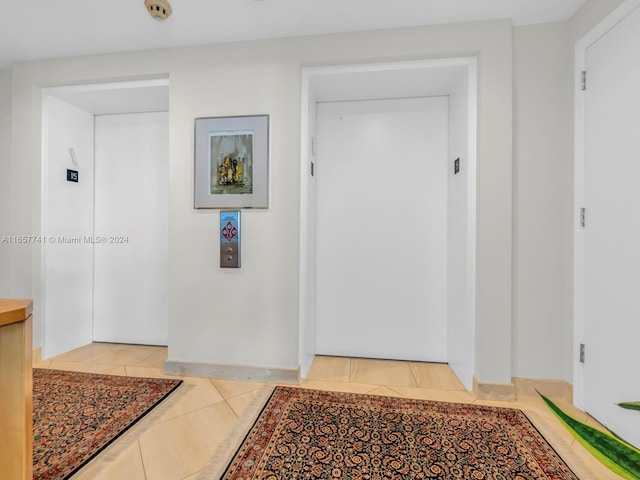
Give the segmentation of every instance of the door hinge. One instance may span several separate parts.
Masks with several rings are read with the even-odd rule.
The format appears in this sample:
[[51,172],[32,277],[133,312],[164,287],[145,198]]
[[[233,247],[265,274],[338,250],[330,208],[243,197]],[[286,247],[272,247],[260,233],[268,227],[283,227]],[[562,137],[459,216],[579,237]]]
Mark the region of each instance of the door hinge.
[[585,363],[585,344],[580,344],[579,357],[580,364],[581,363]]
[[584,208],[580,208],[580,225],[583,229],[586,225],[586,209]]
[[581,87],[580,87],[582,91],[585,91],[586,89],[587,74],[586,70],[583,70],[581,73]]

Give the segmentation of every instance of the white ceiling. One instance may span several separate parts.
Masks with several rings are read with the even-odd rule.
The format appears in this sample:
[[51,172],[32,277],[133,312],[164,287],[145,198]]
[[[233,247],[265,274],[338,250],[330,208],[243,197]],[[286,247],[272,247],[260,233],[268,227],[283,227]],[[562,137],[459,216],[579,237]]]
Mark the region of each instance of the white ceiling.
[[19,62],[41,59],[102,53],[257,39],[459,22],[504,18],[511,18],[516,25],[568,20],[587,0],[170,0],[173,15],[165,22],[154,21],[146,11],[143,0],[112,0],[99,2],[92,0],[0,0],[0,68],[5,68]]

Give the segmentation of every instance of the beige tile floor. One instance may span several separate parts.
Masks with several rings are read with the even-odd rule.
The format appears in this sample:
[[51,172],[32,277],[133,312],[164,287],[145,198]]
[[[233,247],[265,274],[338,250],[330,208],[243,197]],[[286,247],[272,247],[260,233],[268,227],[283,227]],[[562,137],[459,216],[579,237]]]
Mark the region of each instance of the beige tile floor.
[[[75,476],[73,480],[195,480],[201,478],[203,470],[219,447],[238,424],[255,414],[256,399],[264,393],[265,385],[261,383],[182,377],[186,386],[175,393],[141,425],[126,434]],[[522,409],[563,456],[581,479],[615,480],[620,478],[596,462],[566,431],[537,397],[521,397],[514,403],[479,401],[471,392],[467,392],[447,365],[409,362],[318,356],[314,361],[307,379],[301,381],[300,386],[306,388],[395,396],[431,400],[474,403]],[[169,377],[162,372],[168,349],[157,347],[95,343],[39,363],[36,367],[121,375],[155,377]],[[594,420],[565,401],[558,400],[559,405],[581,420],[595,425]]]

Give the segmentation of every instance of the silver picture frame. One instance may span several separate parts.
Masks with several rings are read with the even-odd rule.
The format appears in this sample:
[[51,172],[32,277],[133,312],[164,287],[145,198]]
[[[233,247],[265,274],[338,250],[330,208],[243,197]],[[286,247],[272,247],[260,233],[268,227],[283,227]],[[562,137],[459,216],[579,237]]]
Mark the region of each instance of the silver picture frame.
[[194,157],[195,161],[194,174],[194,209],[219,209],[268,208],[269,198],[269,115],[254,115],[248,116],[195,118]]

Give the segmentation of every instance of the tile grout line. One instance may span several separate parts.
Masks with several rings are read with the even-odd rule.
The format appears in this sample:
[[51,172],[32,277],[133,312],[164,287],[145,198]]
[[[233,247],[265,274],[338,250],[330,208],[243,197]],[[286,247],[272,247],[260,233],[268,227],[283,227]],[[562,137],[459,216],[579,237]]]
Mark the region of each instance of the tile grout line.
[[[168,422],[175,421],[175,420],[186,416],[191,415],[202,410],[206,409],[224,402],[231,410],[234,415],[239,418],[233,409],[226,400],[223,396],[221,401],[207,404],[193,410],[172,416],[168,418],[163,418],[153,423],[154,426],[163,424]],[[183,380],[183,385],[190,385]],[[183,377],[176,377],[176,379],[183,379]]]
[[408,398],[410,399],[412,397],[409,397],[406,395],[399,392],[392,387],[394,386],[387,386],[387,388],[396,394],[400,397],[404,398]]
[[131,366],[135,366],[134,367],[156,355],[160,352],[158,351],[151,353],[150,354],[139,361],[134,365]]
[[147,480],[147,475],[146,471],[144,458],[139,440],[136,441],[136,442],[138,446],[139,453],[142,466],[143,473],[145,480]]
[[230,404],[228,400],[219,390],[215,385],[213,382],[213,379],[209,379],[211,383],[223,400],[227,406],[231,411],[238,421],[240,417],[233,408]]
[[[206,378],[211,383],[214,388],[222,398],[226,401],[231,400],[244,395],[251,393],[253,393],[261,388],[265,385],[272,385],[267,382],[246,382],[249,383],[255,383],[258,387],[244,392],[233,395],[231,395],[227,398],[220,390],[215,384],[215,380],[220,380],[225,381],[225,379],[213,378]],[[227,380],[233,382],[235,380]],[[279,384],[272,384],[275,385],[281,385]],[[237,382],[243,382],[242,380]],[[285,386],[287,384],[281,384]]]
[[414,380],[416,388],[420,388],[420,386],[418,382],[418,380],[415,374],[412,363],[411,362],[407,362],[409,367],[409,369]]
[[234,416],[236,417],[236,421],[237,421],[241,418],[240,417],[227,400],[227,399],[223,397],[223,399],[226,404],[231,411]]

